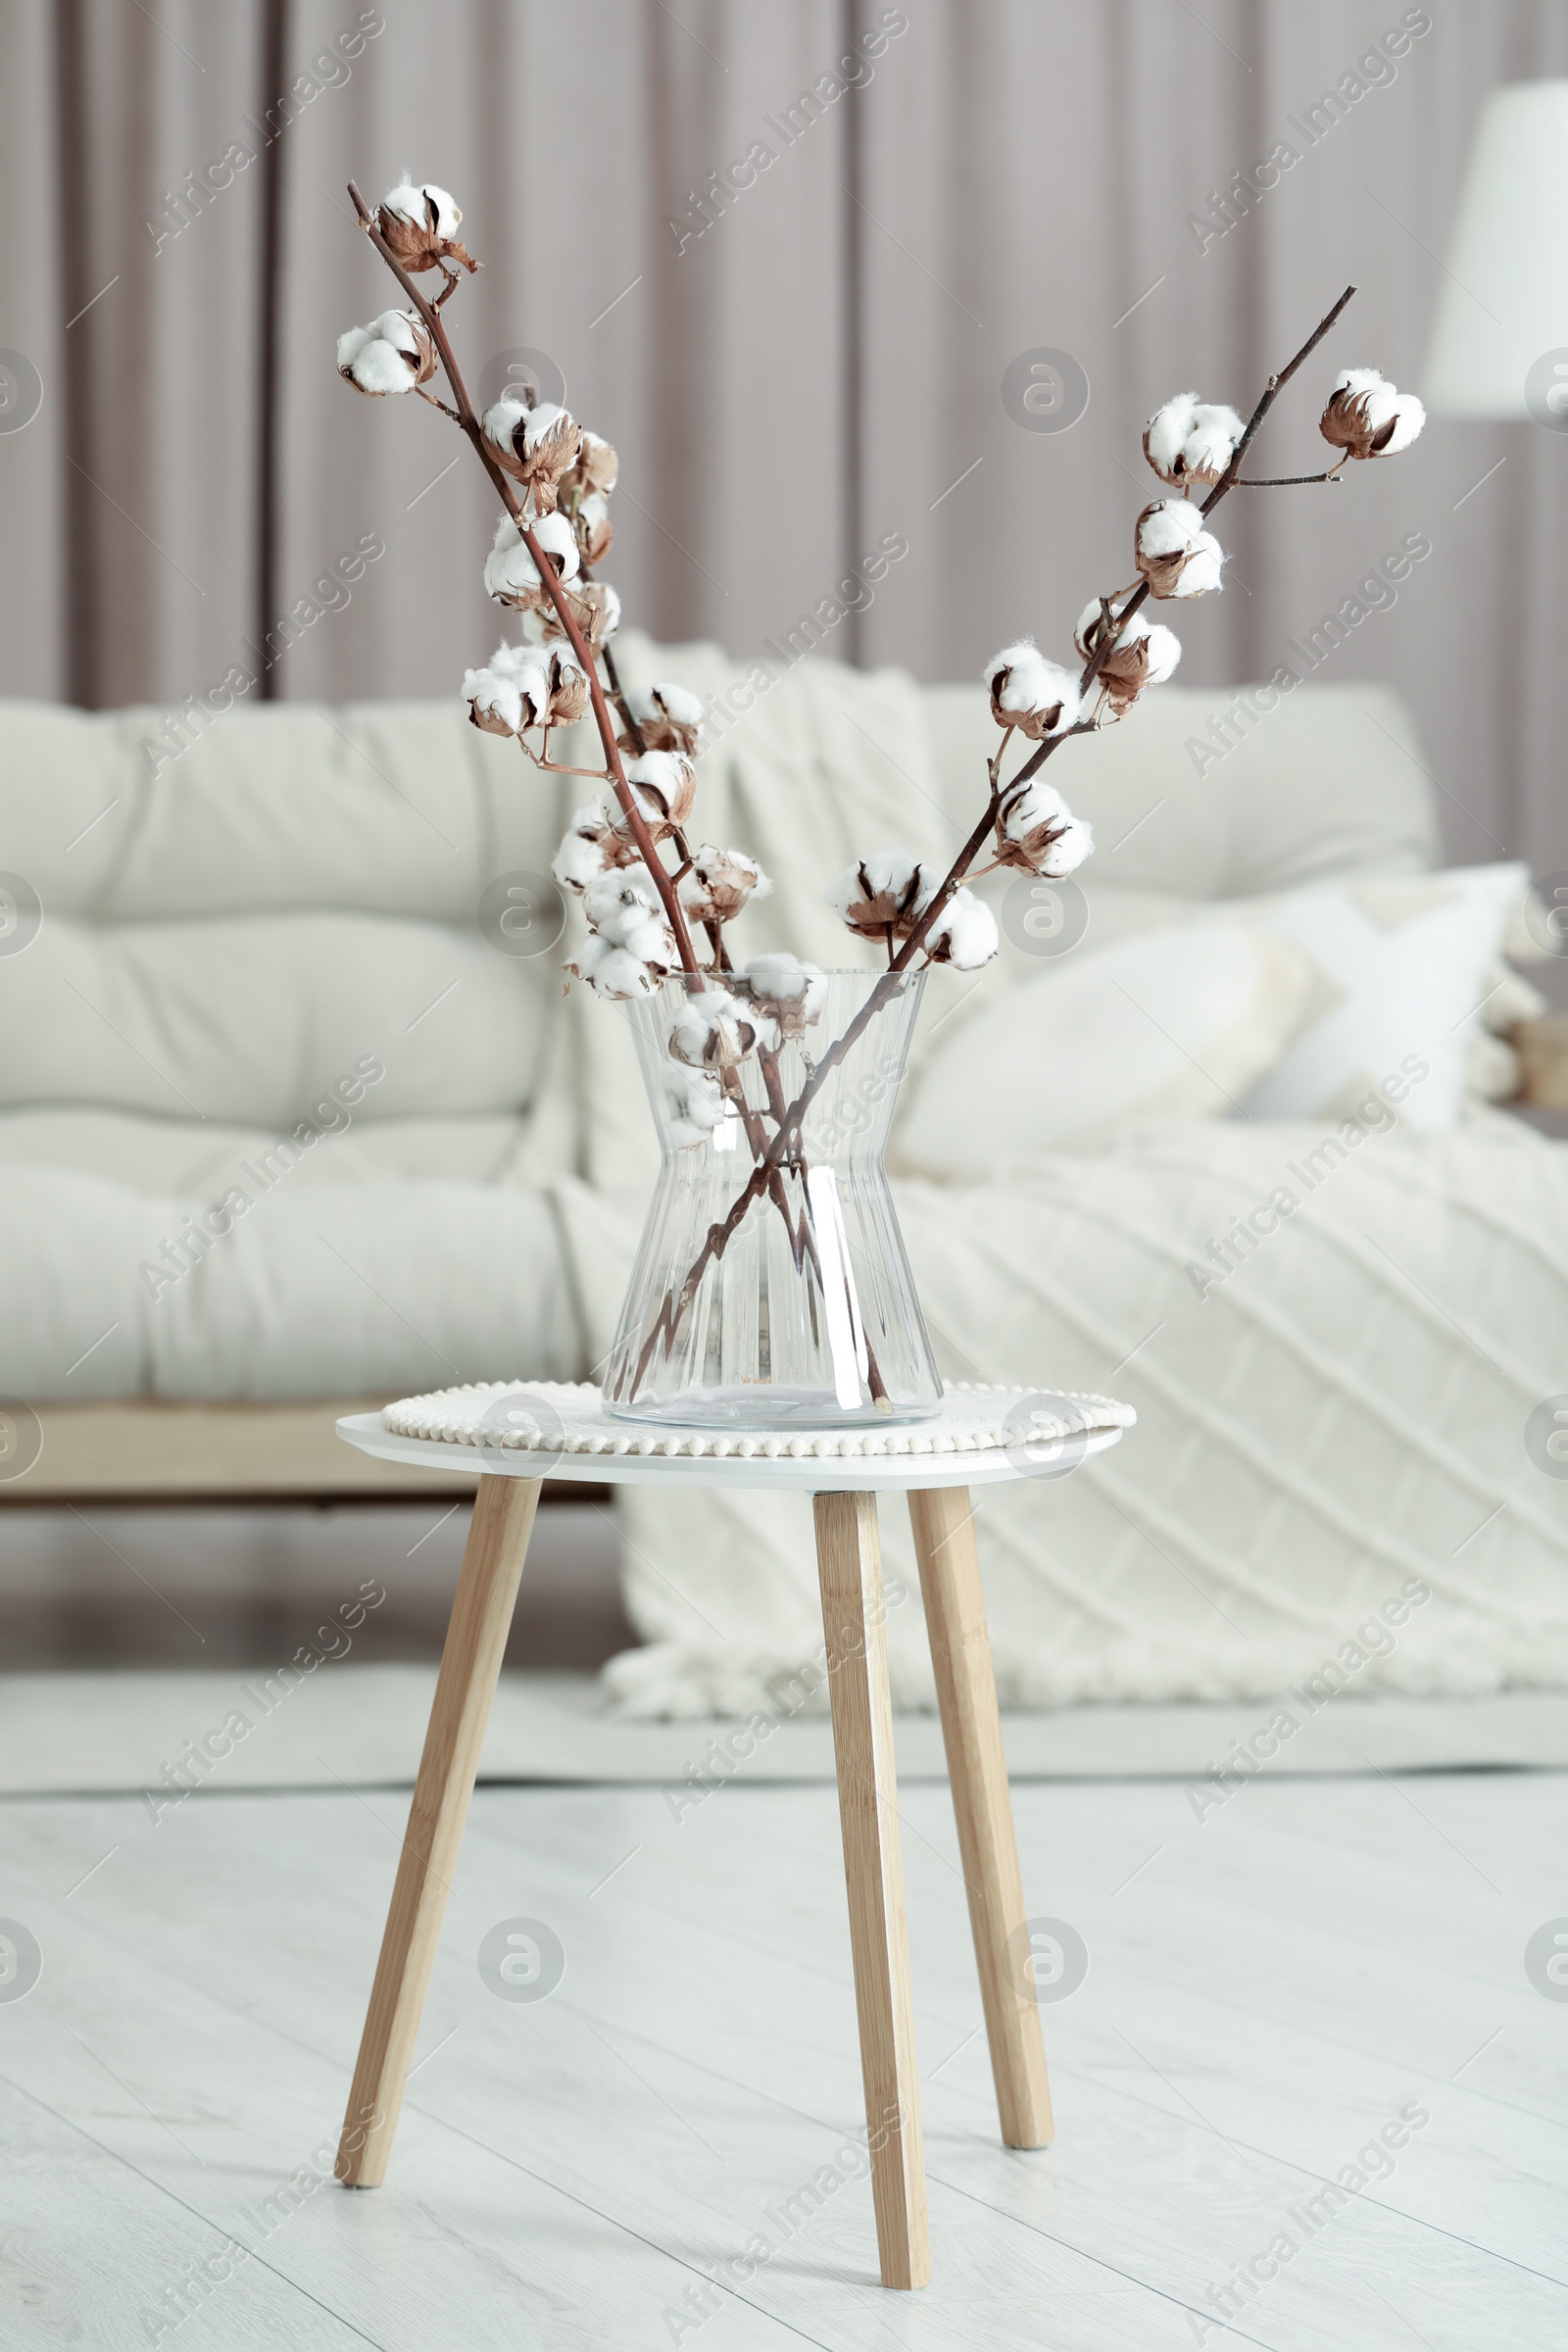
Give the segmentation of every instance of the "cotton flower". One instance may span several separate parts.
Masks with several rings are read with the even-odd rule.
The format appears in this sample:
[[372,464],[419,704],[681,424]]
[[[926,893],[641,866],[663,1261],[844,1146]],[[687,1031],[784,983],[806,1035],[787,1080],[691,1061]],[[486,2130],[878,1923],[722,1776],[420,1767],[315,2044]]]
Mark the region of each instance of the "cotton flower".
[[1025,639],[1004,649],[987,664],[984,677],[991,696],[992,714],[999,725],[1014,727],[1035,742],[1066,732],[1077,721],[1080,706],[1078,684],[1073,674],[1044,657],[1031,639]]
[[850,929],[864,938],[886,939],[906,937],[941,880],[905,851],[896,849],[871,854],[848,868],[826,894],[828,904],[838,911]]
[[1058,880],[1072,873],[1094,850],[1092,826],[1074,816],[1062,798],[1044,777],[1035,777],[1007,802],[998,821],[996,839],[997,861],[1004,866]]
[[[517,527],[509,515],[503,515],[498,524],[491,552],[484,565],[484,587],[493,600],[524,611],[548,600],[534,561]],[[573,580],[579,569],[578,550],[569,523],[560,514],[542,516],[530,527],[547,560],[551,561],[561,580]]]
[[375,397],[406,393],[428,380],[435,370],[436,357],[432,338],[416,313],[390,310],[368,325],[351,328],[337,339],[337,371],[360,391]]
[[1208,486],[1219,480],[1228,467],[1246,427],[1236,411],[1228,406],[1202,404],[1195,393],[1177,394],[1152,416],[1142,439],[1146,458],[1162,480],[1174,487]]
[[827,979],[819,967],[797,958],[792,953],[780,951],[759,955],[749,959],[744,976],[751,1000],[759,1014],[765,1017],[773,1033],[761,1041],[774,1049],[784,1038],[797,1037],[819,1020],[827,999]]
[[678,886],[682,906],[697,923],[723,924],[735,918],[753,898],[770,895],[772,884],[756,861],[738,850],[727,850],[705,844],[693,849],[691,865]]
[[470,722],[483,731],[505,736],[515,736],[535,721],[531,704],[526,701],[521,678],[509,657],[516,650],[503,645],[488,664],[465,671],[462,692],[468,704]]
[[607,440],[586,428],[582,428],[577,456],[571,467],[562,476],[560,494],[563,503],[592,494],[607,494],[614,488],[618,475],[618,459],[615,450]]
[[[621,609],[618,594],[609,583],[601,581],[582,581],[564,589],[564,598],[574,621],[590,647],[597,648],[614,635],[619,623]],[[542,635],[546,640],[564,636],[564,628],[552,603],[544,601],[537,607],[538,624]],[[564,517],[558,515],[547,520],[564,522]]]
[[624,698],[648,750],[678,751],[692,756],[698,748],[704,710],[701,698],[683,687],[668,682],[646,688],[629,688]]
[[580,897],[590,884],[611,871],[638,861],[635,848],[615,830],[603,804],[595,803],[579,808],[551,863],[554,879],[564,888]]
[[1400,393],[1374,368],[1352,368],[1341,372],[1320,421],[1320,433],[1332,445],[1340,447],[1358,460],[1396,454],[1409,446],[1419,435],[1426,421],[1425,408],[1417,396]]
[[[1165,682],[1173,673],[1181,658],[1181,643],[1167,626],[1152,622],[1141,610],[1120,627],[1096,675],[1108,689],[1111,709],[1119,718],[1144,687]],[[1074,640],[1086,662],[1094,658],[1107,629],[1102,600],[1092,600],[1080,614]],[[1114,627],[1122,603],[1116,602],[1110,626]]]
[[610,517],[608,500],[603,493],[594,492],[578,500],[568,511],[582,561],[587,565],[603,561],[612,543],[613,529]]
[[556,510],[559,481],[576,461],[581,431],[567,411],[553,402],[529,406],[514,397],[506,397],[487,410],[480,423],[486,446],[498,464],[531,490],[534,513],[544,515]]
[[616,1000],[651,994],[660,981],[679,966],[678,951],[653,877],[644,865],[629,865],[588,882],[582,893],[583,907],[591,932],[576,960],[565,967],[594,987],[598,994]]
[[758,1042],[759,1030],[750,1005],[724,988],[711,987],[688,996],[674,1019],[669,1040],[669,1054],[677,1061],[715,1073],[733,1068],[752,1054]]
[[711,1073],[671,1060],[657,1069],[657,1080],[665,1102],[668,1137],[678,1149],[690,1149],[703,1145],[727,1114],[719,1081]]
[[956,969],[969,970],[979,968],[995,956],[1000,946],[997,922],[991,908],[968,888],[959,887],[933,922],[925,938],[924,949],[932,961],[950,963]]
[[640,810],[656,838],[683,825],[692,810],[698,781],[693,763],[685,755],[676,752],[651,752],[626,763],[625,774]]
[[454,235],[464,217],[450,193],[434,184],[413,185],[407,175],[382,201],[376,216],[376,228],[402,268],[416,274],[440,266],[445,259],[458,262],[471,273],[479,267]]
[[515,646],[502,644],[484,667],[466,672],[462,691],[469,703],[471,722],[487,732],[515,735],[534,725],[568,725],[581,715],[587,697],[587,680],[569,646]]
[[1135,530],[1135,561],[1155,599],[1186,598],[1220,588],[1224,554],[1218,542],[1204,527],[1200,508],[1185,500],[1164,500],[1152,503],[1139,516]]

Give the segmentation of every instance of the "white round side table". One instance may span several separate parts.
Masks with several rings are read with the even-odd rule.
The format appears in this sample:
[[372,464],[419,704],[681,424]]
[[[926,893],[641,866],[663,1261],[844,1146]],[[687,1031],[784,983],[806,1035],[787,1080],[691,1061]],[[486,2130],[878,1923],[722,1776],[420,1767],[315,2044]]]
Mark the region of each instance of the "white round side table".
[[968,1488],[1020,1477],[1050,1478],[1115,1443],[1136,1418],[1131,1408],[1096,1396],[956,1387],[932,1421],[840,1431],[693,1430],[612,1421],[592,1386],[486,1384],[441,1392],[338,1421],[341,1438],[379,1458],[475,1472],[478,1489],[345,2121],[336,2175],[349,2187],[383,2181],[543,1478],[803,1490],[812,1494],[878,2248],[883,2284],[909,2289],[928,2282],[930,2268],[877,1522],[877,1493],[900,1488],[908,1495],[1004,2142],[1021,2149],[1047,2145],[1053,2125],[1038,2007],[1021,1947],[1024,1906]]

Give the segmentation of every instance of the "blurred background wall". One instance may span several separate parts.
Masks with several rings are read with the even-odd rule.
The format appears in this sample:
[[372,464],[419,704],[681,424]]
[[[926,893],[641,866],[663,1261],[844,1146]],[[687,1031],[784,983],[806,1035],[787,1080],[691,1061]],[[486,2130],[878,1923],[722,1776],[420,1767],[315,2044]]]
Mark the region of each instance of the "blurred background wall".
[[[1187,385],[1245,409],[1349,279],[1360,293],[1258,448],[1269,473],[1320,465],[1315,414],[1333,368],[1370,363],[1417,390],[1472,127],[1493,84],[1568,71],[1568,12],[1554,0],[7,0],[4,23],[0,345],[23,362],[0,431],[0,688],[15,695],[173,705],[245,665],[262,693],[307,699],[449,692],[499,633],[478,582],[493,500],[446,422],[416,403],[358,400],[334,376],[334,336],[398,299],[344,197],[351,173],[372,201],[407,168],[455,191],[482,269],[447,313],[471,384],[487,393],[520,367],[620,449],[612,577],[632,618],[669,639],[708,634],[747,657],[813,615],[823,654],[965,678],[1002,640],[1027,629],[1058,657],[1086,596],[1130,577],[1131,519],[1153,487],[1137,437],[1156,401]],[[1259,677],[1404,536],[1431,540],[1393,605],[1357,622],[1318,675],[1390,678],[1414,700],[1456,861],[1524,853],[1544,871],[1568,866],[1559,746],[1566,732],[1568,438],[1534,426],[1433,422],[1415,455],[1338,489],[1237,494],[1223,511],[1229,592],[1183,615],[1188,682]],[[1218,199],[1285,140],[1299,159],[1242,211]],[[368,538],[385,547],[351,587],[316,585]],[[870,587],[853,579],[879,542],[906,548]],[[263,673],[257,652],[291,612],[294,643]]]

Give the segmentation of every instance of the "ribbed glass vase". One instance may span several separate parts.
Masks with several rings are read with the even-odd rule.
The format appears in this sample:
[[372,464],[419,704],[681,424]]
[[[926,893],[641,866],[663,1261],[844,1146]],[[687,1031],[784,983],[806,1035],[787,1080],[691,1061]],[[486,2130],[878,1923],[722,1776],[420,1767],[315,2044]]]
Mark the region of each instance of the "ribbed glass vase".
[[754,1051],[722,1077],[724,1115],[696,1143],[684,1111],[685,1067],[671,1057],[671,1033],[694,985],[677,978],[628,1006],[661,1146],[662,1167],[603,1386],[607,1411],[628,1420],[777,1430],[922,1418],[938,1410],[943,1393],[889,1192],[882,1156],[923,988],[923,976],[833,971],[812,982],[808,998],[781,1003],[742,976],[723,975],[721,984],[753,1008],[774,1048]]

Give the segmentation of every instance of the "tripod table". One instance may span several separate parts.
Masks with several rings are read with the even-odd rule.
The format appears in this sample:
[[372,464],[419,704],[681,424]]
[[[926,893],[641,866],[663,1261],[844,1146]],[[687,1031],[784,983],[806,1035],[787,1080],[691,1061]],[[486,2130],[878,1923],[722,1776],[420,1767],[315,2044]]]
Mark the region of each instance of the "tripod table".
[[1004,2142],[1015,2148],[1041,2148],[1053,2134],[1048,2084],[968,1488],[1017,1477],[1052,1478],[1116,1442],[1135,1417],[1129,1407],[1096,1396],[951,1388],[940,1415],[922,1422],[831,1429],[683,1429],[609,1418],[596,1388],[544,1383],[458,1388],[340,1420],[339,1435],[379,1458],[478,1472],[476,1498],[344,2127],[336,2172],[346,2186],[370,2187],[384,2179],[543,1478],[805,1491],[812,1494],[877,2237],[883,2284],[909,2289],[927,2283],[930,2268],[878,1536],[877,1494],[905,1490],[912,1522]]

